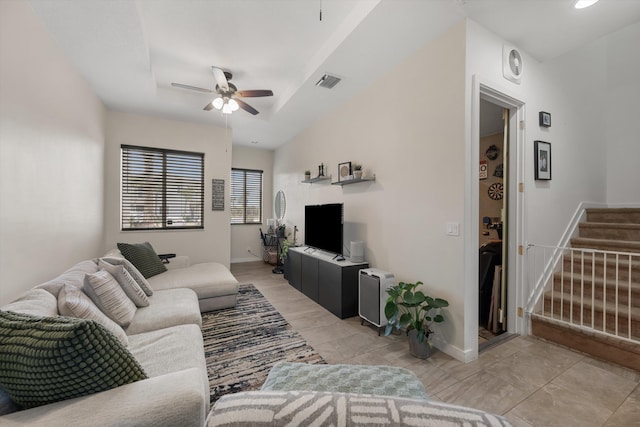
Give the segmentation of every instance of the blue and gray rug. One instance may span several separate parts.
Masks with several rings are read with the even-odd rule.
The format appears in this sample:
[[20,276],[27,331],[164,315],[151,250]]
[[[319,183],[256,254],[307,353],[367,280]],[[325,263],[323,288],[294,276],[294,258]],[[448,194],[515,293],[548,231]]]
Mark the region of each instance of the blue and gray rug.
[[322,358],[282,316],[252,284],[240,285],[238,299],[236,307],[202,314],[204,347],[210,386],[211,404],[226,394],[259,389],[264,382],[272,366],[281,361],[297,362],[313,364],[325,364]]

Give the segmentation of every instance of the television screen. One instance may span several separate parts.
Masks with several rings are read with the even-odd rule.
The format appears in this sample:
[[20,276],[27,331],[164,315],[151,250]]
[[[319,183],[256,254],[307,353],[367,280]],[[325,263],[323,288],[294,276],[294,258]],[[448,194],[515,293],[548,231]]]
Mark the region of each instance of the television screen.
[[305,245],[339,254],[342,254],[343,242],[343,204],[337,203],[335,204],[313,205],[305,205]]

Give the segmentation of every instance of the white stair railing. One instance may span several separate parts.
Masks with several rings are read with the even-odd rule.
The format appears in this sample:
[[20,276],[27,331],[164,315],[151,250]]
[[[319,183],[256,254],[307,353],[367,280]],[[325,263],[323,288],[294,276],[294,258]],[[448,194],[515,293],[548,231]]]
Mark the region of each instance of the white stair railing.
[[539,316],[596,333],[603,334],[634,342],[640,341],[640,253],[634,253],[529,244],[527,248],[527,284],[530,297],[527,302],[526,311],[529,316]]

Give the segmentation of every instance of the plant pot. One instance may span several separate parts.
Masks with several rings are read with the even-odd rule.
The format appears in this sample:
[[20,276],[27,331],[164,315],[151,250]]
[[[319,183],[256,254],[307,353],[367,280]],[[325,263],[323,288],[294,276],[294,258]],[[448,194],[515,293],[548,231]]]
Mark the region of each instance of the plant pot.
[[363,170],[354,170],[353,173],[355,179],[361,179],[363,174],[362,171]]
[[308,175],[304,175],[304,179],[308,181],[309,180],[311,179],[311,175],[310,174]]
[[415,357],[422,359],[426,359],[430,357],[431,353],[431,346],[428,339],[426,338],[421,342],[418,341],[417,332],[414,328],[408,332],[409,342],[410,354]]

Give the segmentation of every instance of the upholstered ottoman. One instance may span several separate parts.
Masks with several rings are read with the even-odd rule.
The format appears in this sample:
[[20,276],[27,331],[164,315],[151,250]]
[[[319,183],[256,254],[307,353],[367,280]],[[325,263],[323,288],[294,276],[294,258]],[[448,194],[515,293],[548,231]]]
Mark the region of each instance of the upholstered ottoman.
[[422,383],[413,372],[400,367],[338,364],[334,365],[313,365],[301,363],[280,362],[271,369],[261,391],[314,391],[350,393],[413,398],[429,400],[429,397]]

